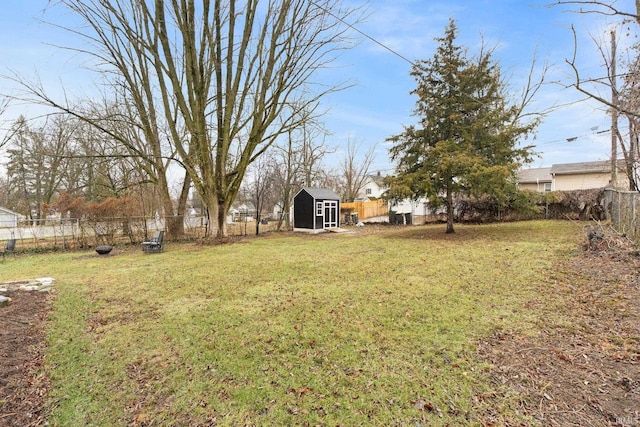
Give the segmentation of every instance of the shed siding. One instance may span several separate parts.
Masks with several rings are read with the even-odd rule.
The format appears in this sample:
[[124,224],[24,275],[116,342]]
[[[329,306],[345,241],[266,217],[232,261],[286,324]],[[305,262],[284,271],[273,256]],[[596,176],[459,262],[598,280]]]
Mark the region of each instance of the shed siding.
[[293,211],[294,217],[294,230],[312,230],[315,232],[325,231],[325,227],[339,227],[339,220],[340,198],[337,194],[330,190],[318,188],[303,188],[294,198],[294,207]]
[[315,209],[313,198],[310,194],[305,191],[301,191],[296,197],[294,203],[294,228],[300,228],[315,229],[315,212],[312,210]]
[[[324,228],[324,216],[322,216],[316,215],[316,210],[315,212],[316,207],[314,203],[314,213],[313,211],[315,226],[312,228],[320,230]],[[323,201],[321,200],[316,199],[315,201],[316,203],[321,202]],[[324,213],[324,208],[323,211]]]

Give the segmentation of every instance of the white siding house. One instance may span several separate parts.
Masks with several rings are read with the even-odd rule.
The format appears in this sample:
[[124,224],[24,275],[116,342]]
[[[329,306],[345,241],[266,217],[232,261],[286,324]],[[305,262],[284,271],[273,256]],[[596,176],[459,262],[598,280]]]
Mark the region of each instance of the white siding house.
[[16,228],[18,224],[18,220],[21,215],[8,209],[0,207],[0,228]]
[[[405,218],[403,221],[409,220],[416,224],[415,217],[419,217],[421,222],[430,213],[427,205],[427,201],[424,197],[419,200],[406,199],[401,201],[389,201],[388,206],[388,211]],[[384,178],[379,171],[376,175],[369,175],[366,179],[365,184],[359,192],[357,200],[363,200],[380,199],[388,188],[384,183]],[[388,215],[383,218],[376,217],[374,220],[379,221],[389,221]]]
[[376,175],[368,175],[363,186],[358,193],[357,200],[364,200],[377,199],[381,198],[383,194],[387,189],[383,182],[384,178],[379,171]]
[[[519,188],[539,192],[582,190],[609,187],[611,186],[611,161],[596,161],[594,162],[586,162],[559,164],[555,164],[548,168],[533,168],[520,171],[518,178],[518,184]],[[618,177],[616,185],[617,188],[628,189],[628,183],[624,170],[624,162],[619,161],[617,173]]]

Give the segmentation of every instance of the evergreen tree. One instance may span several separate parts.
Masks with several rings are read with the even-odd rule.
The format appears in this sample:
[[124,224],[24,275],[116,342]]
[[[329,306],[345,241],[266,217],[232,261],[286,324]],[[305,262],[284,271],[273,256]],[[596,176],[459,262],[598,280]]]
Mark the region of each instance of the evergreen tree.
[[428,197],[433,206],[447,206],[447,233],[454,232],[453,224],[454,212],[453,200],[455,195],[464,193],[473,196],[490,195],[502,201],[506,199],[508,190],[513,187],[516,173],[521,164],[530,160],[532,154],[531,147],[518,147],[520,138],[532,132],[538,123],[537,119],[523,125],[521,105],[508,105],[505,83],[502,79],[499,65],[492,60],[492,51],[481,51],[476,58],[467,58],[464,49],[456,44],[457,27],[452,19],[441,38],[435,38],[440,43],[432,60],[417,61],[410,74],[416,79],[417,87],[412,93],[419,97],[413,114],[419,118],[419,125],[406,127],[404,133],[390,138],[393,145],[390,151],[392,159],[397,162],[397,174],[388,180],[390,196],[394,198],[410,198]]

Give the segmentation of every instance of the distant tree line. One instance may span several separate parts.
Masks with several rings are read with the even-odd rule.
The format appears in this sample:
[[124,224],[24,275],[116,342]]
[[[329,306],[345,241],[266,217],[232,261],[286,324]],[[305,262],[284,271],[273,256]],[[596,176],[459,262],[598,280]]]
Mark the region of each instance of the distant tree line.
[[[197,2],[63,0],[54,3],[79,17],[82,28],[67,28],[80,42],[67,48],[90,58],[105,90],[101,100],[55,100],[40,84],[17,74],[9,78],[23,90],[17,99],[49,106],[55,113],[42,120],[21,118],[10,125],[0,143],[8,154],[7,175],[0,178],[0,204],[33,218],[45,218],[49,208],[69,215],[71,204],[57,203],[62,196],[97,204],[110,200],[135,200],[135,212],[143,215],[162,214],[169,238],[184,235],[183,220],[191,194],[208,220],[207,238],[226,236],[226,216],[236,199],[252,200],[259,218],[274,206],[280,207],[279,227],[286,226],[292,196],[303,186],[329,187],[340,193],[344,201],[355,199],[373,162],[373,148],[363,153],[360,143],[349,139],[339,150],[322,125],[321,101],[326,95],[350,87],[351,81],[328,82],[319,78],[339,53],[353,45],[348,29],[362,18],[362,10],[345,6],[338,0],[277,0],[266,6],[259,0],[201,0]],[[498,206],[505,206],[512,198],[517,170],[535,155],[532,146],[519,146],[521,138],[533,133],[543,113],[529,111],[530,103],[545,80],[545,66],[537,81],[533,76],[535,60],[520,99],[514,99],[491,49],[483,44],[478,55],[470,56],[457,42],[457,27],[452,19],[432,59],[416,61],[410,74],[416,79],[416,124],[389,138],[396,173],[388,179],[388,199],[427,197],[433,206],[447,209],[447,232],[453,232],[454,197],[488,197]],[[622,147],[632,188],[637,188],[638,128],[637,45],[632,46],[624,73],[614,73],[615,56],[608,61],[609,79],[584,77],[572,59],[567,61],[576,74],[573,86],[627,119],[629,126],[628,135],[614,128],[615,147]],[[580,5],[580,13],[600,13],[618,17],[630,27],[638,25],[638,13],[618,10],[604,1],[556,1],[557,5]],[[586,85],[607,84],[614,94],[610,100]],[[340,160],[335,171],[327,169],[325,155],[337,151]],[[0,117],[9,104],[0,100]],[[616,86],[619,75],[624,85]]]
[[44,87],[17,74],[10,78],[23,89],[19,99],[52,107],[56,114],[42,123],[21,119],[4,145],[8,148],[9,163],[0,202],[32,217],[44,217],[44,206],[51,206],[62,192],[97,202],[110,197],[136,197],[142,213],[162,212],[169,236],[178,237],[184,233],[182,221],[190,193],[194,193],[208,222],[207,237],[225,237],[227,212],[240,194],[254,198],[257,206],[280,203],[285,213],[296,190],[304,185],[326,186],[340,191],[348,187],[353,194],[353,167],[343,179],[328,170],[322,163],[324,155],[330,151],[318,126],[320,100],[326,95],[350,86],[349,81],[317,81],[317,73],[327,68],[340,52],[352,45],[346,23],[357,23],[361,16],[359,8],[349,8],[337,0],[279,0],[266,6],[257,0],[179,2],[159,0],[154,2],[124,1],[62,0],[54,5],[65,8],[82,21],[82,28],[65,28],[79,39],[78,45],[64,47],[90,58],[105,90],[102,100],[61,100],[51,97]]
[[[172,204],[183,206],[173,212],[184,212],[187,207],[196,207],[201,213],[205,206],[194,190],[189,198],[182,181],[158,185],[157,172],[149,169],[147,163],[91,124],[70,114],[55,114],[38,121],[20,117],[12,126],[13,132],[6,145],[6,176],[0,176],[0,205],[22,214],[28,219],[42,221],[52,214],[71,218],[94,219],[98,218],[153,217],[160,213],[166,219],[161,191],[162,187],[172,185]],[[262,216],[278,222],[277,229],[287,229],[291,226],[288,214],[293,197],[303,186],[333,188],[346,200],[359,190],[352,182],[357,181],[362,185],[371,162],[371,150],[361,155],[359,145],[347,140],[344,150],[337,156],[343,158],[339,166],[333,169],[326,167],[326,156],[334,151],[326,141],[329,135],[319,120],[307,120],[301,128],[291,129],[251,164],[236,198],[237,202],[250,202],[256,207],[257,227]],[[180,176],[180,163],[176,162],[174,166]],[[273,218],[274,206],[279,215]],[[181,237],[184,229],[173,237]]]

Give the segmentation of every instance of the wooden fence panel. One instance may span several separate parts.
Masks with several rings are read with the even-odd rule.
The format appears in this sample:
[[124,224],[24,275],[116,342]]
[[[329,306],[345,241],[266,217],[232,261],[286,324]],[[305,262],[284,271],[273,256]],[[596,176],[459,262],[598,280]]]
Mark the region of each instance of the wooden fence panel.
[[382,200],[374,200],[376,201],[359,202],[341,203],[341,212],[343,215],[343,219],[345,214],[358,214],[358,220],[362,220],[382,216],[388,216],[388,206],[386,201]]

